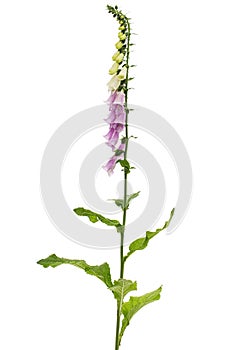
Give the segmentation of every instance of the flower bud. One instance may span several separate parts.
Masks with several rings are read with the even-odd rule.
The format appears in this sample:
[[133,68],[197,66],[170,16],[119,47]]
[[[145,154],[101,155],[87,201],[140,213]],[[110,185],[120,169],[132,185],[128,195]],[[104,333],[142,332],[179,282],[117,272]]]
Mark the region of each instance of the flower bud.
[[126,79],[127,69],[125,65],[117,76],[119,80],[125,80]]
[[119,30],[124,31],[126,29],[124,25],[123,25],[119,27]]
[[119,31],[118,36],[121,41],[124,41],[126,39],[126,35],[121,32],[120,33]]
[[112,75],[113,75],[117,72],[119,68],[119,65],[116,61],[109,70],[109,74]]
[[123,43],[120,41],[116,43],[115,46],[118,50],[122,48],[123,47]]
[[121,63],[122,62],[124,58],[124,54],[122,53],[120,53],[117,57],[115,61],[118,63]]
[[118,50],[112,57],[113,62],[114,61],[117,61],[117,57],[121,54],[120,53]]

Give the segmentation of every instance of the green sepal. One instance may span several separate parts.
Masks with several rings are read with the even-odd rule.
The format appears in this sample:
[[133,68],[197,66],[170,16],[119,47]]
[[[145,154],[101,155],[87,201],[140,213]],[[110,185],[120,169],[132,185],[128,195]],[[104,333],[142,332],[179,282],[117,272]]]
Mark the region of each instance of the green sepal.
[[146,236],[142,238],[140,238],[132,242],[129,246],[129,250],[128,254],[124,257],[125,262],[127,258],[136,251],[138,250],[142,250],[146,248],[150,240],[159,233],[168,227],[171,221],[174,214],[175,209],[173,208],[171,212],[169,220],[165,222],[164,226],[161,228],[155,229],[157,230],[153,232],[149,231],[146,231]]
[[105,224],[109,226],[113,226],[117,227],[121,224],[120,223],[118,220],[114,220],[107,218],[106,218],[100,214],[94,212],[90,210],[80,207],[73,210],[77,215],[82,216],[87,216],[92,223],[96,223],[96,222],[100,221]]
[[115,152],[115,156],[119,156],[123,154],[125,152],[122,150],[117,149]]
[[110,268],[108,264],[109,263],[104,263],[101,265],[92,266],[87,264],[86,261],[82,260],[74,260],[63,258],[58,257],[54,254],[53,254],[48,257],[48,258],[40,260],[36,263],[41,265],[45,268],[52,267],[54,268],[60,265],[65,264],[69,264],[75,266],[84,270],[87,274],[92,275],[96,277],[106,284],[105,285],[109,288],[113,286],[111,278]]
[[122,325],[119,337],[119,345],[121,342],[121,340],[126,328],[129,324],[133,316],[143,307],[150,303],[160,299],[160,294],[162,290],[162,286],[156,290],[138,297],[130,297],[129,301],[124,303],[123,304],[121,310],[124,317],[122,321]]

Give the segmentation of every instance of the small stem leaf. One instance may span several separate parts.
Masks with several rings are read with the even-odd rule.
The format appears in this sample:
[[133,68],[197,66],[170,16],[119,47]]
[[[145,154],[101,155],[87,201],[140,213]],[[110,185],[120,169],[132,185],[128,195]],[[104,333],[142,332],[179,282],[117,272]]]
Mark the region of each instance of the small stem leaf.
[[123,169],[122,170],[128,175],[130,173],[130,169],[136,169],[133,167],[131,167],[130,163],[125,159],[121,160],[119,160],[116,162],[121,164],[119,165],[121,165]]
[[130,280],[122,279],[120,279],[116,281],[115,280],[113,286],[109,288],[113,293],[121,309],[124,297],[130,292],[136,290],[137,290],[137,283]]
[[[137,192],[127,196],[126,207],[128,209],[130,202],[135,198],[139,196],[140,192],[140,191]],[[132,167],[131,168],[132,170]]]
[[125,168],[130,169],[130,165],[128,161],[125,159],[121,160],[119,160],[119,162],[123,168]]
[[105,263],[101,265],[93,266],[89,265],[83,260],[74,260],[63,258],[58,258],[55,254],[51,254],[48,258],[39,260],[37,263],[41,265],[45,268],[52,267],[54,268],[60,265],[65,264],[69,264],[75,266],[84,270],[87,274],[92,275],[96,277],[105,283],[108,288],[112,287],[113,285],[111,279],[110,267],[109,267],[108,263]]
[[74,211],[77,215],[82,216],[87,216],[92,223],[96,223],[96,222],[100,221],[105,224],[109,226],[113,226],[117,227],[121,224],[120,223],[118,220],[114,220],[106,218],[105,217],[101,215],[91,211],[92,210],[85,209],[81,207],[74,209]]
[[125,159],[121,160],[119,160],[119,162],[123,169],[121,170],[125,170],[123,171],[127,174],[131,173],[130,172],[130,166],[129,162]]
[[162,290],[162,285],[161,287],[154,291],[146,294],[139,297],[130,297],[129,301],[122,304],[122,313],[124,317],[122,321],[122,325],[119,338],[119,345],[121,342],[121,340],[127,326],[129,325],[130,321],[135,314],[143,307],[150,303],[160,299],[160,294]]
[[[130,195],[127,195],[126,203],[125,208],[128,209],[129,207],[129,203],[130,205],[131,200],[139,196],[140,192],[141,191],[139,191],[135,193]],[[117,206],[120,207],[121,207],[122,210],[124,210],[124,200],[122,199],[109,199],[113,201],[114,201]],[[132,167],[131,168],[132,170]]]
[[116,205],[117,206],[122,208],[123,210],[123,206],[124,202],[122,199],[109,199],[110,201],[114,201],[114,202]]
[[128,254],[124,257],[124,261],[126,261],[127,258],[136,251],[138,250],[142,250],[146,248],[150,240],[159,233],[168,227],[171,221],[174,214],[175,209],[173,208],[171,212],[169,220],[165,222],[164,226],[161,228],[160,228],[153,232],[149,231],[146,231],[146,236],[142,238],[140,238],[132,242],[129,246],[129,250]]

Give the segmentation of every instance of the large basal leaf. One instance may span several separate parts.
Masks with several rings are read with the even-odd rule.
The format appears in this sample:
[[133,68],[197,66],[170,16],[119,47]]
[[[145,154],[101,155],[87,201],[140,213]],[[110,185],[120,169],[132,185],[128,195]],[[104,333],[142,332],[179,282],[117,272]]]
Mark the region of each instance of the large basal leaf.
[[137,282],[133,282],[130,280],[122,279],[118,279],[120,280],[114,281],[113,287],[110,287],[110,291],[111,289],[115,297],[115,299],[116,297],[120,310],[122,305],[124,297],[130,292],[136,290],[137,290]]
[[48,258],[39,260],[37,263],[43,266],[44,268],[51,267],[55,268],[56,267],[63,264],[69,264],[75,266],[84,270],[87,274],[92,275],[98,278],[106,284],[108,288],[112,287],[113,283],[112,285],[110,270],[109,265],[105,263],[101,265],[93,266],[89,265],[83,260],[74,260],[63,258],[58,258],[55,254],[51,254]]
[[74,211],[77,215],[82,216],[87,216],[92,223],[96,223],[96,222],[100,221],[105,224],[109,226],[113,226],[117,227],[120,226],[120,222],[118,220],[114,220],[107,218],[106,218],[100,214],[94,212],[90,210],[80,207],[75,209],[74,210]]
[[143,307],[150,303],[160,299],[160,294],[162,290],[162,285],[161,287],[154,291],[146,294],[139,297],[130,297],[129,301],[122,304],[122,313],[124,317],[122,321],[122,325],[119,338],[119,345],[120,343],[123,335],[127,326],[129,325],[130,321],[135,314]]
[[146,232],[146,236],[142,238],[140,238],[132,242],[129,246],[129,250],[128,254],[124,257],[125,262],[127,258],[136,251],[138,250],[142,250],[146,248],[150,240],[159,233],[168,227],[171,221],[174,214],[175,209],[173,208],[171,212],[169,220],[165,222],[164,226],[161,228],[160,228],[153,232],[152,231],[148,231]]

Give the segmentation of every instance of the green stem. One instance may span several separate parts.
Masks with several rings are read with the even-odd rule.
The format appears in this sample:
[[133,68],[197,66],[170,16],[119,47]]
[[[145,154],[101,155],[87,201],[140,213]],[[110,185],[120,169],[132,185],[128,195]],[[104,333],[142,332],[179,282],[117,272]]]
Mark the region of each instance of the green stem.
[[[130,24],[127,18],[128,31],[127,46],[126,66],[127,68],[126,78],[125,93],[125,110],[126,114],[125,127],[125,145],[124,160],[127,160],[127,156],[129,140],[128,133],[128,117],[129,113],[128,102],[128,89],[129,69],[129,65],[130,43]],[[120,274],[120,278],[124,278],[124,258],[123,251],[124,241],[124,237],[126,221],[127,207],[126,209],[127,193],[127,176],[128,174],[126,170],[124,172],[124,199],[123,220],[123,230],[121,236],[121,242],[120,257],[121,265]]]
[[[125,145],[124,160],[127,160],[128,145],[129,141],[128,132],[128,117],[129,113],[128,104],[128,90],[129,70],[129,66],[130,44],[130,38],[131,34],[130,29],[130,24],[128,19],[126,18],[128,29],[127,46],[126,65],[127,71],[126,75],[125,92],[125,110],[126,114],[125,127]],[[121,234],[120,253],[120,278],[123,279],[124,277],[124,241],[125,229],[127,213],[126,203],[127,199],[127,175],[128,175],[126,170],[125,168],[124,175],[124,190],[123,223],[122,221],[123,229]],[[116,335],[115,350],[119,350],[119,335],[120,325],[121,309],[121,305],[117,305],[117,314]]]

